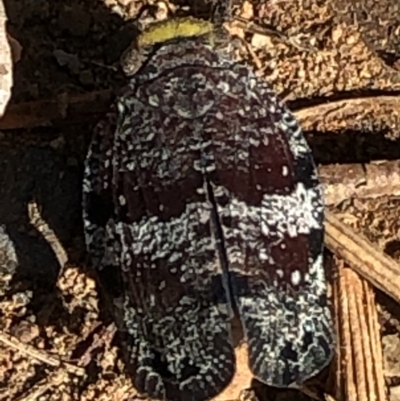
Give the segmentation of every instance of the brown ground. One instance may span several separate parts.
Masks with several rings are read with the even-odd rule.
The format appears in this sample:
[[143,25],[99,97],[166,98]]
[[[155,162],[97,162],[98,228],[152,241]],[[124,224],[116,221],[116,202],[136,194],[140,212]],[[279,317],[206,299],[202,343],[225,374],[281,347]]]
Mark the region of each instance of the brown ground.
[[[118,342],[106,344],[86,358],[85,350],[96,340],[108,318],[98,300],[93,281],[84,271],[84,250],[80,208],[82,165],[93,124],[65,124],[61,121],[52,126],[0,131],[0,221],[14,245],[19,264],[8,289],[6,278],[0,285],[0,332],[11,333],[23,343],[43,351],[46,361],[22,353],[12,345],[0,344],[0,400],[126,400],[135,393],[123,372],[123,366],[118,355]],[[322,165],[337,163],[366,163],[371,161],[400,159],[399,132],[399,108],[396,98],[400,92],[400,6],[394,0],[329,0],[256,0],[239,4],[238,11],[244,18],[271,25],[286,34],[295,45],[289,45],[276,38],[259,34],[244,34],[254,50],[243,55],[289,103],[290,107],[299,113],[307,107],[317,107],[301,120],[312,145],[317,162]],[[140,18],[146,22],[165,15],[166,3],[143,0],[5,0],[9,20],[9,32],[23,47],[22,59],[15,67],[14,87],[12,103],[75,95],[102,89],[119,88],[124,77],[116,67],[120,56],[136,33],[135,18],[144,4],[155,5]],[[368,200],[349,199],[336,207],[349,222],[394,258],[400,259],[400,198],[388,195]],[[400,338],[399,305],[378,293],[382,307],[381,318],[387,380],[392,387],[392,401],[400,398]],[[170,1],[172,12],[182,12],[182,6],[189,3],[188,14],[208,13],[202,1]],[[50,355],[85,367],[86,377],[69,372],[73,367],[58,369],[51,366]],[[321,118],[321,108],[329,102],[342,102]],[[370,107],[360,106],[356,99],[367,98]],[[260,391],[261,397],[276,398],[275,393]],[[42,397],[32,399],[32,392],[38,388]],[[238,397],[240,389],[236,389],[231,398]],[[247,392],[240,397],[247,400]],[[67,259],[67,266],[60,269]]]

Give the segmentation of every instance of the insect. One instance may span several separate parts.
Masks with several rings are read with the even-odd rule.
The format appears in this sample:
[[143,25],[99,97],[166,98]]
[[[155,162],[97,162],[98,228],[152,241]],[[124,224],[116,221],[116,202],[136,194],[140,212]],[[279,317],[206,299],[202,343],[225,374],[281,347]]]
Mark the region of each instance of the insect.
[[153,398],[181,401],[202,401],[215,396],[230,382],[236,369],[230,322],[236,310],[241,320],[249,353],[249,365],[257,378],[270,385],[280,387],[299,387],[328,364],[333,352],[332,330],[323,263],[323,205],[320,185],[310,150],[294,117],[263,79],[256,77],[250,68],[234,61],[230,54],[230,41],[206,21],[187,18],[158,23],[143,32],[138,39],[136,48],[126,56],[133,61],[129,81],[106,122],[97,127],[86,159],[83,189],[84,227],[88,252],[96,269],[118,275],[117,291],[121,298],[120,321],[127,340],[127,366],[132,372],[137,389]]

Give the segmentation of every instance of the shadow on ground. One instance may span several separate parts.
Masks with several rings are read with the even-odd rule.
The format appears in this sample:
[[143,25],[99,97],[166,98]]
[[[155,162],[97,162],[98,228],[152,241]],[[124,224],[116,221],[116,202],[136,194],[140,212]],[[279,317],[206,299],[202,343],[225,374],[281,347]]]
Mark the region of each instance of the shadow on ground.
[[[55,285],[60,267],[55,253],[43,236],[31,222],[28,213],[28,204],[33,201],[37,204],[42,218],[53,231],[67,252],[69,261],[80,265],[85,259],[81,217],[81,188],[82,164],[91,135],[92,126],[72,126],[64,128],[37,128],[29,132],[21,131],[4,132],[0,134],[0,224],[4,225],[16,248],[19,265],[14,281],[16,289],[30,289],[33,293],[31,308],[37,311],[47,304],[59,303]],[[50,98],[66,93],[75,94],[117,86],[122,82],[122,74],[113,66],[118,62],[119,56],[131,41],[135,30],[133,24],[123,21],[117,14],[113,14],[99,1],[93,0],[56,2],[48,0],[27,0],[16,2],[11,0],[4,3],[9,17],[9,33],[20,42],[23,49],[22,58],[15,68],[12,103]],[[60,60],[56,58],[55,54],[63,54]]]

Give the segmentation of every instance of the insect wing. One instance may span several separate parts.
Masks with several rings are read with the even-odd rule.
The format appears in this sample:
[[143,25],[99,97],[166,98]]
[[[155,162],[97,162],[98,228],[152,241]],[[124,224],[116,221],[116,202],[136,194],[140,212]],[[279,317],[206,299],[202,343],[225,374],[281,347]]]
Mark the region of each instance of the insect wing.
[[[130,338],[130,355],[138,389],[152,397],[160,399],[194,401],[210,398],[222,390],[231,379],[234,371],[234,354],[230,339],[230,320],[232,313],[229,303],[226,280],[220,265],[211,214],[213,209],[208,199],[203,175],[198,163],[200,156],[200,138],[195,134],[198,129],[196,121],[184,119],[171,108],[153,103],[158,94],[160,100],[173,77],[166,75],[151,82],[149,89],[144,84],[137,90],[134,81],[131,85],[133,93],[129,93],[119,101],[120,120],[114,146],[115,160],[113,181],[116,189],[114,200],[116,205],[115,232],[121,247],[120,256],[125,286],[124,322]],[[190,85],[190,80],[184,81],[184,85]]]
[[332,353],[332,332],[330,311],[327,303],[326,284],[323,262],[323,205],[321,191],[310,150],[294,117],[277,99],[265,82],[257,79],[246,69],[242,69],[237,75],[235,82],[231,81],[231,93],[221,101],[218,116],[208,123],[213,136],[216,173],[210,177],[215,198],[215,204],[223,237],[232,291],[243,325],[248,344],[250,365],[254,375],[269,385],[280,387],[300,387],[303,381],[319,372],[330,360]]

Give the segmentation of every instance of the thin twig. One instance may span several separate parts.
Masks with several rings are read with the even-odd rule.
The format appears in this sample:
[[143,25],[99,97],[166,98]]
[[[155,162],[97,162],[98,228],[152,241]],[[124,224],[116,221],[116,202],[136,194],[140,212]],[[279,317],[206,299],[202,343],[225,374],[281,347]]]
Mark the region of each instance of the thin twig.
[[65,371],[63,368],[59,368],[52,372],[46,377],[34,384],[30,389],[14,400],[15,401],[34,401],[38,400],[41,395],[42,395],[51,388],[58,385],[62,382],[65,377]]
[[353,270],[346,266],[343,260],[334,257],[332,265],[336,272],[338,278],[334,283],[334,300],[335,308],[338,312],[336,323],[339,329],[338,346],[341,356],[338,361],[336,381],[336,397],[343,400],[364,401],[386,401],[384,375],[382,364],[382,348],[379,336],[380,328],[377,322],[377,311],[374,299],[374,292],[370,284]]
[[104,90],[75,95],[70,95],[66,94],[55,98],[9,105],[5,114],[0,120],[0,130],[29,129],[36,127],[78,124],[94,122],[107,112],[112,99],[112,90]]
[[338,255],[342,258],[358,273],[376,287],[400,303],[400,263],[382,253],[375,245],[361,235],[355,232],[343,223],[331,212],[327,210],[326,215],[325,230],[326,228],[325,241],[326,245],[334,254]]
[[[382,341],[381,343],[380,326],[378,322],[378,314],[375,299],[375,294],[370,285],[364,279],[363,285],[366,289],[367,286],[369,290],[365,290],[365,308],[368,318],[367,320],[368,324],[368,330],[370,334],[371,347],[373,364],[375,374],[372,383],[375,383],[376,387],[376,400],[382,401],[387,399],[385,379],[384,375]],[[377,372],[383,372],[378,374]]]
[[348,328],[346,327],[347,319],[342,323],[342,316],[347,310],[347,306],[343,304],[343,300],[341,292],[342,285],[340,285],[341,281],[340,272],[338,268],[339,263],[343,263],[343,261],[339,260],[334,256],[327,258],[326,262],[328,266],[329,271],[332,272],[333,292],[334,322],[335,324],[336,352],[334,356],[334,365],[335,369],[334,372],[333,385],[331,385],[331,391],[336,399],[340,400],[344,399],[345,393],[342,371],[343,371],[342,366],[344,360],[346,356],[345,345],[348,341],[344,334],[348,333]]
[[354,271],[344,268],[344,275],[346,287],[345,292],[348,298],[348,316],[350,324],[351,342],[351,350],[355,373],[354,375],[357,395],[357,401],[368,401],[368,394],[367,396],[365,369],[366,363],[364,356],[364,349],[362,339],[363,337],[369,334],[364,332],[363,333],[360,321],[359,311],[357,309],[357,299],[361,297],[359,282],[357,274]]
[[340,320],[339,318],[341,332],[339,347],[343,350],[343,356],[340,362],[341,366],[338,368],[344,372],[341,382],[343,387],[341,393],[341,399],[355,400],[357,393],[355,382],[355,376],[354,361],[352,357],[352,350],[351,352],[352,343],[349,314],[349,301],[347,295],[347,283],[342,260],[338,267],[338,290],[339,298],[338,300],[340,307],[339,306]]
[[341,164],[323,165],[318,167],[319,176],[324,187],[324,200],[326,205],[330,205],[337,204],[347,199],[353,198],[364,199],[369,199],[384,196],[400,196],[400,160],[395,160],[391,161],[385,160],[361,164],[362,163],[353,164]]
[[390,116],[398,114],[400,110],[400,100],[399,96],[393,95],[378,95],[380,96],[357,97],[349,99],[331,101],[324,101],[324,103],[313,106],[300,108],[302,109],[293,110],[295,115],[302,127],[304,131],[323,132],[337,132],[340,130],[348,130],[360,128],[360,121],[366,122],[359,117],[364,116],[371,116],[374,121],[385,120]]
[[16,350],[21,353],[31,357],[46,364],[50,366],[57,367],[63,367],[67,371],[75,375],[81,376],[85,375],[85,369],[71,364],[67,362],[62,361],[59,359],[35,348],[27,344],[22,343],[14,337],[8,334],[0,332],[0,342]]
[[248,32],[257,34],[265,36],[277,38],[278,40],[286,45],[291,46],[301,51],[309,51],[313,50],[310,46],[306,47],[301,45],[294,40],[290,37],[273,26],[269,24],[264,24],[260,25],[239,16],[235,16],[234,20],[230,23]]
[[104,344],[108,345],[111,341],[116,331],[116,325],[112,324],[103,329],[99,335],[96,334],[93,342],[79,359],[76,366],[56,360],[56,358],[50,357],[31,347],[24,344],[17,344],[17,340],[13,339],[9,336],[0,333],[0,341],[2,341],[8,345],[13,347],[26,354],[52,366],[58,366],[58,368],[52,372],[46,377],[36,383],[27,391],[14,401],[32,401],[36,400],[47,391],[53,387],[59,385],[64,379],[66,375],[66,372],[77,374],[78,371],[85,372],[84,367],[90,363],[91,359],[91,354],[96,348],[100,348]]
[[30,223],[43,237],[48,244],[52,249],[59,263],[60,268],[64,267],[68,260],[68,256],[66,251],[56,234],[51,228],[48,224],[43,218],[41,214],[40,209],[36,201],[33,200],[28,203],[28,212]]

